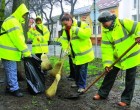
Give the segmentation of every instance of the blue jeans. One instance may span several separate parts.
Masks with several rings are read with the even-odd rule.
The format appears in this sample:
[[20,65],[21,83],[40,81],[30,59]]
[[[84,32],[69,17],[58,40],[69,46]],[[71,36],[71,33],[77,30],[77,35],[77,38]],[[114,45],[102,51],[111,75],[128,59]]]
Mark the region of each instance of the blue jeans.
[[17,79],[17,63],[15,61],[11,61],[3,59],[2,58],[2,63],[4,67],[6,82],[7,86],[9,87],[10,91],[14,91],[19,89],[19,87]]
[[86,84],[87,72],[88,63],[80,65],[74,65],[75,77],[76,85],[80,88],[84,88],[85,89],[86,88]]

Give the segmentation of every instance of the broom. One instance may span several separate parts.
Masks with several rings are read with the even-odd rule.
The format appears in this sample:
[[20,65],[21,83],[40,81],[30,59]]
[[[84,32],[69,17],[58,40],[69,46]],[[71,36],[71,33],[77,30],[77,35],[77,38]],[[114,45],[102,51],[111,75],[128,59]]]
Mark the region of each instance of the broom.
[[60,80],[61,76],[60,74],[57,74],[55,79],[51,86],[45,91],[46,94],[48,98],[53,98],[51,97],[55,96],[57,89],[58,84]]
[[[66,54],[63,59],[62,61],[61,59],[62,51],[61,49],[60,59],[58,63],[57,62],[55,66],[51,71],[50,69],[50,73],[48,70],[49,73],[55,77],[55,79],[51,86],[45,91],[46,95],[48,98],[53,98],[51,97],[55,96],[57,89],[58,84],[60,80],[62,72],[61,73],[63,65],[65,60],[67,56]],[[68,51],[70,42],[70,40],[67,48],[67,52]]]
[[[64,61],[60,61],[56,64],[54,69],[52,69],[51,74],[52,75],[56,78],[55,79],[51,86],[45,91],[46,95],[48,98],[53,98],[51,97],[55,96],[57,89],[58,84],[61,78],[62,73],[62,69],[66,56],[65,56],[63,60]],[[58,69],[58,73],[57,71]]]

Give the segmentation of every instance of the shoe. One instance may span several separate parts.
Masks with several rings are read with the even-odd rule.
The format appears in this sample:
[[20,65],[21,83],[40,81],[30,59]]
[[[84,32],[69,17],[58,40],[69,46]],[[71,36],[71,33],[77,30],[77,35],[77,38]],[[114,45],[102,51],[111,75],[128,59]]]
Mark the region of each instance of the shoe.
[[75,84],[71,85],[71,88],[75,88],[79,87]]
[[14,91],[11,91],[7,89],[6,92],[14,96],[19,97],[23,97],[23,95],[20,91],[19,89]]
[[102,97],[98,94],[96,94],[93,98],[93,100],[100,100],[101,98]]
[[127,103],[123,102],[119,102],[118,105],[123,107],[127,106]]
[[78,89],[78,93],[84,93],[82,92],[86,89],[80,88]]

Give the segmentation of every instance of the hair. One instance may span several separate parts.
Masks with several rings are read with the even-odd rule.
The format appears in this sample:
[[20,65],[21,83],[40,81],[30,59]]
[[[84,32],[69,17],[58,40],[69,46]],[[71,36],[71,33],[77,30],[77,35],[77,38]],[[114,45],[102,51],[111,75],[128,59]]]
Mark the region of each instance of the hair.
[[73,20],[72,15],[68,14],[69,13],[64,13],[64,14],[61,19],[61,22],[66,21],[72,20],[73,23]]
[[41,18],[36,18],[35,21],[36,22],[39,20],[42,22]]

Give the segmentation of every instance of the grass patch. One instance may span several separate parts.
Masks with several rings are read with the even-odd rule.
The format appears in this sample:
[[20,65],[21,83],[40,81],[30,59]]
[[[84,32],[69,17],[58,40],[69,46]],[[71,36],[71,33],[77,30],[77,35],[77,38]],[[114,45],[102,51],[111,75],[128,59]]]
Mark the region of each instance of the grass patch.
[[[100,58],[95,58],[93,61],[88,64],[88,75],[97,75],[95,74],[99,75],[98,74],[103,72],[104,70],[102,62]],[[67,74],[69,73],[70,69],[69,65],[69,61],[68,58],[67,58],[64,63],[63,68],[63,72]],[[53,56],[52,55],[49,59],[51,63],[53,66],[60,60],[59,57]],[[103,79],[99,80],[95,85],[96,86],[99,88],[101,85]]]

